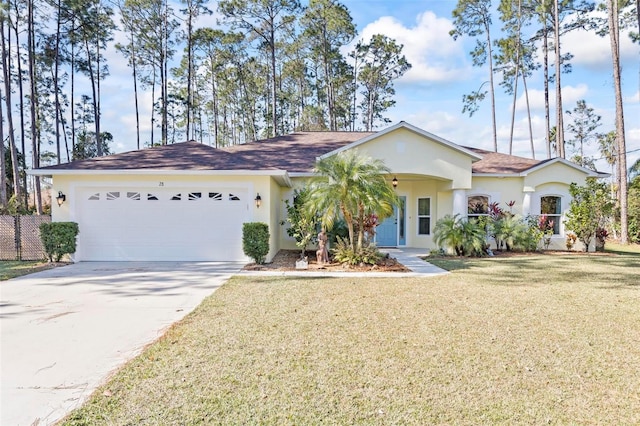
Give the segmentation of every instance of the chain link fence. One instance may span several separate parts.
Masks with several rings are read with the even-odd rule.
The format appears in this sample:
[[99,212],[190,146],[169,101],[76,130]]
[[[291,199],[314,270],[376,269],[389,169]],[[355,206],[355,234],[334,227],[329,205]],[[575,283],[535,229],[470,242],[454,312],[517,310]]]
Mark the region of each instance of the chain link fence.
[[7,215],[0,215],[0,260],[44,260],[46,256],[40,237],[39,227],[41,223],[45,223],[51,222],[51,217],[44,215],[21,215],[17,216]]

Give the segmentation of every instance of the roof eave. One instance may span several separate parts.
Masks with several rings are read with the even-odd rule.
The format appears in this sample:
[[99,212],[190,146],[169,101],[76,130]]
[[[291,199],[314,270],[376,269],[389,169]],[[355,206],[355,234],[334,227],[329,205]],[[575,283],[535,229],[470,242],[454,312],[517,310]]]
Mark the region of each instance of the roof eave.
[[523,176],[519,173],[490,173],[476,172],[472,172],[472,177],[495,177],[499,178],[512,177],[520,177]]
[[526,176],[531,173],[556,163],[560,163],[575,169],[584,173],[589,177],[600,178],[605,178],[611,175],[608,173],[596,171],[586,168],[567,160],[559,157],[557,157],[550,160],[542,162],[525,170],[520,173],[521,176]]
[[30,175],[50,177],[58,175],[86,175],[90,176],[95,175],[119,175],[123,174],[136,175],[155,175],[159,174],[166,175],[208,175],[231,176],[246,175],[253,176],[283,176],[288,175],[286,171],[278,169],[268,170],[186,170],[160,169],[93,169],[89,170],[85,169],[33,169],[26,172]]

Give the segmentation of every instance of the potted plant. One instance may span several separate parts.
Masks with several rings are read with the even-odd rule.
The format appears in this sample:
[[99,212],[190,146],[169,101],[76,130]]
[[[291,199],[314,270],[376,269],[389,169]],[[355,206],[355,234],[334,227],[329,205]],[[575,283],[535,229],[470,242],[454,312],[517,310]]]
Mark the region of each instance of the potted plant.
[[604,228],[600,227],[598,227],[596,231],[595,240],[595,250],[598,251],[604,251],[605,241],[608,235],[608,231]]
[[567,250],[572,250],[573,246],[574,246],[576,241],[577,241],[577,235],[573,232],[569,231],[571,232],[567,232],[566,237],[566,244]]

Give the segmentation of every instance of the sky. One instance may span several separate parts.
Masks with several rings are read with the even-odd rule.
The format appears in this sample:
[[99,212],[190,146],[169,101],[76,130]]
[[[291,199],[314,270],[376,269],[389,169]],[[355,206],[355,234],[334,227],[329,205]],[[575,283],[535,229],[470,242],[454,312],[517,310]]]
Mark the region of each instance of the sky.
[[[493,150],[489,98],[472,117],[462,113],[462,97],[480,87],[488,78],[488,69],[473,66],[469,53],[475,43],[473,39],[463,37],[455,41],[448,33],[453,27],[451,14],[457,2],[453,0],[341,0],[350,10],[358,31],[356,42],[361,39],[368,40],[373,34],[381,33],[404,45],[403,52],[413,67],[395,83],[396,105],[386,113],[392,124],[405,121],[460,145]],[[584,99],[602,118],[600,132],[614,130],[615,108],[609,38],[582,31],[575,31],[564,36],[561,42],[563,51],[574,53],[571,73],[562,75],[563,110],[573,110],[578,100]],[[136,149],[134,100],[131,73],[125,61],[113,47],[116,41],[123,41],[122,34],[117,34],[107,53],[111,73],[103,83],[102,100],[103,107],[102,128],[114,134],[113,153]],[[628,167],[640,157],[640,44],[633,45],[625,32],[621,37],[622,74]],[[536,72],[528,81],[536,159],[546,158],[543,86],[542,72]],[[499,152],[508,153],[511,118],[512,95],[506,95],[498,85],[500,77],[496,75],[496,106]],[[520,92],[517,100],[514,145],[514,155],[531,157],[524,93]],[[197,26],[216,26],[216,13],[200,19]],[[598,158],[597,143],[585,148],[585,154]],[[600,171],[611,171],[605,160],[597,160],[596,165]],[[149,121],[143,117],[143,141],[148,139]],[[145,93],[140,104],[148,108],[151,93]],[[565,139],[574,137],[566,129],[571,117],[565,116]],[[556,120],[553,114],[555,94],[551,92],[552,126]],[[208,8],[215,10],[216,4],[212,1]],[[143,109],[142,113],[148,116],[149,111]],[[567,146],[568,158],[572,149]]]

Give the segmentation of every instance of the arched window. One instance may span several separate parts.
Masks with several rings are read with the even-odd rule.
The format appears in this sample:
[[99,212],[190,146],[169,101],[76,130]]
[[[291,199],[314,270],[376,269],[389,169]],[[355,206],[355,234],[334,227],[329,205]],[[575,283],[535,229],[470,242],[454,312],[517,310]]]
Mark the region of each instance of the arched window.
[[468,219],[477,219],[481,216],[486,216],[489,212],[489,197],[481,195],[468,196],[468,210],[467,215]]
[[541,216],[547,216],[547,221],[548,227],[553,229],[553,234],[556,235],[560,234],[560,226],[562,210],[561,209],[561,197],[557,196],[542,196],[540,203],[540,212]]

